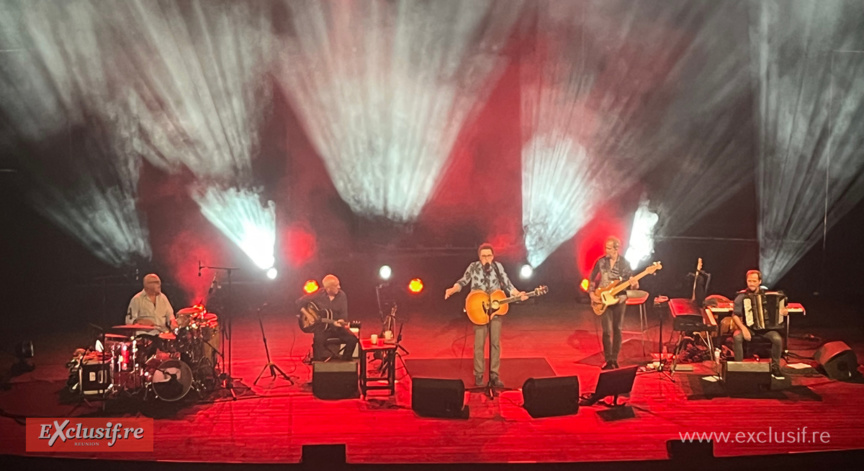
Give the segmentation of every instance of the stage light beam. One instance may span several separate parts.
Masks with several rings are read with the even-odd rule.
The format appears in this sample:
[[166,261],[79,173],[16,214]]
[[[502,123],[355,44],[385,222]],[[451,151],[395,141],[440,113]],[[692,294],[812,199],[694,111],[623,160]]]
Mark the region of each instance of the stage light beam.
[[659,220],[659,216],[648,208],[648,202],[643,200],[634,215],[630,238],[628,242],[628,248],[625,255],[625,259],[629,262],[631,269],[635,270],[638,266],[640,262],[645,260],[653,254],[654,250],[654,230]]
[[275,242],[276,238],[275,203],[271,201],[261,204],[261,198],[257,191],[232,188],[225,190],[212,186],[202,190],[192,191],[192,197],[199,205],[202,213],[206,218],[247,255],[258,268],[266,271],[275,265]]
[[521,11],[521,1],[474,0],[469,2],[436,1],[430,2],[372,0],[359,2],[286,2],[292,27],[282,44],[282,71],[275,76],[303,122],[340,196],[356,214],[385,217],[400,222],[415,220],[431,195],[462,127],[487,96],[509,58],[499,53]]

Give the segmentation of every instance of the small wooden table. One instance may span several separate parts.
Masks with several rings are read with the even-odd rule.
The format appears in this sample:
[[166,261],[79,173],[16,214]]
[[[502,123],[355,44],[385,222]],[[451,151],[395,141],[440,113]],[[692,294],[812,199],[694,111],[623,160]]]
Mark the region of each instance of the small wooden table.
[[[383,339],[379,338],[377,344],[373,344],[369,338],[360,339],[360,386],[362,396],[367,397],[367,390],[388,390],[390,395],[395,394],[396,351],[398,346],[394,343],[385,343]],[[383,375],[369,376],[368,367],[367,363],[369,354],[373,355],[380,351],[383,355],[382,361],[384,365]]]

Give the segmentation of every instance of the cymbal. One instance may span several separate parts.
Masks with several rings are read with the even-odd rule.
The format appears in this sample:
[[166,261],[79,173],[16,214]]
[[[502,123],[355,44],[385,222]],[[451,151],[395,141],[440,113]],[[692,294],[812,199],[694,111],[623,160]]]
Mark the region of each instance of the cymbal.
[[218,316],[216,314],[208,312],[208,313],[203,314],[203,320],[206,321],[216,321],[218,320]]
[[113,326],[112,329],[125,330],[152,330],[158,328],[154,325],[138,324],[130,324],[128,325],[121,325]]
[[176,338],[175,334],[171,332],[163,332],[158,335],[159,338],[166,340],[175,340]]
[[204,311],[202,310],[204,309],[193,307],[186,307],[188,308],[183,308],[177,311],[176,315],[196,315]]
[[107,339],[112,339],[116,340],[121,339],[125,340],[131,338],[127,335],[119,334],[108,333],[105,333],[104,336]]

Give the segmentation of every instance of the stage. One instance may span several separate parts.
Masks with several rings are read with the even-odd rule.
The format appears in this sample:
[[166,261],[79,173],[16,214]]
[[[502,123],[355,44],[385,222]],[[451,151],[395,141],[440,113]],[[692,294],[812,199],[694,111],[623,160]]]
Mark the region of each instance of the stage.
[[[471,416],[467,419],[420,418],[411,409],[411,377],[464,378],[471,388],[472,327],[455,302],[449,311],[405,313],[401,344],[409,353],[398,360],[396,396],[371,391],[366,399],[319,400],[311,392],[311,367],[301,361],[311,347],[311,336],[300,332],[293,313],[275,307],[262,316],[274,362],[291,376],[295,384],[266,375],[253,387],[252,382],[267,362],[255,313],[238,314],[233,326],[233,375],[238,378],[236,402],[223,389],[205,401],[168,403],[123,401],[82,403],[61,399],[68,369],[64,366],[75,347],[86,345],[88,332],[45,332],[34,339],[36,370],[13,378],[0,393],[0,455],[214,463],[299,463],[305,445],[344,444],[348,464],[552,463],[668,460],[667,443],[690,433],[743,433],[741,444],[714,440],[714,456],[723,457],[806,453],[858,449],[864,429],[864,383],[832,381],[812,368],[797,370],[785,366],[786,382],[775,382],[773,391],[747,398],[728,397],[719,384],[703,379],[711,375],[711,362],[695,364],[692,371],[677,371],[672,377],[653,371],[639,372],[627,402],[636,417],[607,422],[597,414],[607,408],[600,405],[581,407],[575,415],[533,419],[522,406],[521,384],[529,377],[577,375],[581,393],[593,392],[599,373],[600,327],[586,304],[538,301],[513,308],[503,323],[501,377],[508,389],[492,400],[480,392],[465,393]],[[143,416],[155,418],[155,444],[153,453],[82,453],[32,455],[25,454],[24,417],[126,417]],[[863,358],[860,330],[810,327],[793,328],[789,350],[803,358],[811,357],[819,341],[802,338],[805,332],[823,340],[844,340]],[[620,365],[644,364],[637,310],[628,308]],[[651,312],[645,347],[649,355],[658,349],[658,314]],[[792,434],[801,442],[802,430],[806,443],[756,443],[753,437]],[[377,313],[356,313],[367,336],[377,328]],[[668,339],[668,318],[663,337]],[[807,359],[791,361],[816,364]]]

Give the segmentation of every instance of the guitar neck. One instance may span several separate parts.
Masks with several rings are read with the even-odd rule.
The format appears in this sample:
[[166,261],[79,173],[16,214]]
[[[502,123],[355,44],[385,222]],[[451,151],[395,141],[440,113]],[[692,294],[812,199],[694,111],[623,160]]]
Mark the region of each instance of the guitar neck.
[[[617,286],[612,290],[611,289],[610,294],[614,296],[623,291],[629,288],[631,284],[629,279]],[[632,278],[635,282],[639,280],[648,274],[647,269],[639,274]]]
[[[519,301],[521,298],[520,294],[516,296],[512,296],[498,301],[499,304],[507,304],[512,302]],[[528,292],[530,293],[526,293],[528,297],[534,297],[539,295],[538,293],[534,292]]]

